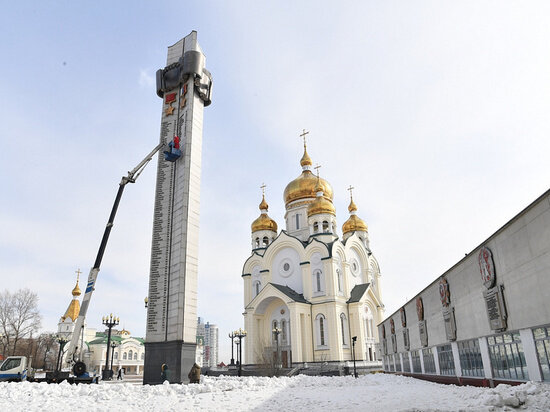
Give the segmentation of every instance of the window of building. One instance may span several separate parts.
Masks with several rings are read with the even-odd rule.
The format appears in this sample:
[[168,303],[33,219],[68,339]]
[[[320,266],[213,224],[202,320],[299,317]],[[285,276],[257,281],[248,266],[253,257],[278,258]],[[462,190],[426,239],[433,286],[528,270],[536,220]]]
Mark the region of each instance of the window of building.
[[411,372],[410,366],[410,362],[409,357],[407,352],[406,352],[402,354],[403,360],[403,372]]
[[402,372],[401,361],[399,354],[395,354],[394,356],[395,360],[395,371],[398,372]]
[[114,355],[114,359],[118,359],[118,352],[115,352]]
[[145,354],[143,351],[141,354],[141,360],[144,360],[144,356]]
[[286,342],[287,338],[287,324],[286,320],[283,319],[281,322],[281,330],[282,338],[283,342]]
[[323,221],[322,223],[323,227],[323,232],[328,232],[329,225],[327,221]]
[[300,221],[299,223],[300,218],[299,220],[300,215],[298,214],[295,215],[296,230],[298,230],[300,227]]
[[138,354],[136,351],[134,354],[134,360],[137,360],[138,358]]
[[451,346],[452,345],[448,344],[437,347],[438,359],[439,359],[440,373],[442,375],[454,375],[456,374],[455,370],[454,359]]
[[344,313],[343,312],[340,316],[341,329],[342,337],[342,343],[343,345],[347,345],[346,333],[346,329],[347,321],[346,317]]
[[260,247],[260,241],[259,237],[255,239],[255,247],[258,248]]
[[318,269],[314,271],[313,275],[313,279],[314,285],[313,285],[315,293],[318,293],[323,292],[322,277],[322,271]]
[[129,360],[132,360],[133,356],[133,351],[131,350],[129,350],[128,357]]
[[533,330],[539,363],[542,375],[544,381],[550,381],[550,327],[544,327],[540,328],[537,328]]
[[432,348],[426,348],[422,350],[422,354],[423,356],[425,373],[428,374],[435,374],[436,372],[435,362],[433,353]]
[[421,363],[420,356],[418,350],[414,350],[416,351],[411,351],[412,365],[412,372],[415,373],[421,373]]
[[318,332],[318,346],[327,346],[328,340],[327,342],[326,329],[326,319],[324,315],[322,314],[318,314],[316,320],[317,320]]
[[522,343],[518,332],[514,332],[488,337],[488,343],[492,369],[495,378],[529,380]]
[[478,338],[466,341],[458,342],[458,348],[460,360],[460,363],[462,371],[462,375],[467,376],[472,376],[481,377],[485,376],[482,359],[480,351]]
[[393,355],[391,355],[386,358],[388,359],[387,361],[389,365],[389,368],[390,372],[394,372],[395,370],[394,360]]
[[257,296],[259,293],[261,289],[261,282],[258,280],[256,280],[253,285],[254,291],[254,296]]
[[124,352],[123,355],[123,360],[126,360],[127,358],[127,352]]
[[313,227],[314,233],[318,233],[319,228],[318,227],[318,222],[314,222]]
[[268,245],[269,241],[268,237],[266,235],[264,238],[263,236],[262,243],[264,247]]

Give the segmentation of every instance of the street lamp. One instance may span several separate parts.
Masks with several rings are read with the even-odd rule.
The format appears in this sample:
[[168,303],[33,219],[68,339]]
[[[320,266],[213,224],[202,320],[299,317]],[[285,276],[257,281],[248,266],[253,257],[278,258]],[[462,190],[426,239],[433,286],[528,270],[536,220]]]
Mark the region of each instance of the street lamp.
[[239,330],[234,332],[235,337],[239,338],[239,343],[238,341],[239,349],[239,357],[240,361],[239,364],[238,377],[242,376],[242,338],[243,338],[247,336],[247,332],[239,327]]
[[352,337],[352,351],[354,370],[354,377],[358,379],[358,375],[356,369],[355,349],[355,345],[357,338],[357,336],[353,336],[355,337]]
[[59,372],[61,368],[61,363],[63,362],[60,362],[62,352],[65,345],[68,341],[68,339],[63,336],[58,336],[57,341],[59,345],[59,349],[58,356],[56,364],[56,372]]
[[279,363],[280,365],[279,358],[279,344],[278,337],[281,332],[281,329],[277,327],[275,327],[272,331],[272,333],[274,336],[276,343],[276,358],[275,363],[276,361],[275,368],[278,369],[279,367]]
[[231,346],[232,352],[230,366],[234,366],[234,361],[233,342],[235,337],[235,333],[233,332],[229,334],[229,338],[231,339]]
[[113,369],[114,351],[118,345],[119,344],[114,341],[113,340],[110,344],[111,350],[112,348],[111,355],[111,372]]
[[106,356],[106,362],[105,367],[103,371],[102,378],[104,380],[111,380],[113,374],[112,370],[109,370],[109,360],[111,337],[111,332],[113,327],[119,324],[119,318],[111,314],[109,316],[105,316],[102,318],[102,322],[108,329],[107,349]]

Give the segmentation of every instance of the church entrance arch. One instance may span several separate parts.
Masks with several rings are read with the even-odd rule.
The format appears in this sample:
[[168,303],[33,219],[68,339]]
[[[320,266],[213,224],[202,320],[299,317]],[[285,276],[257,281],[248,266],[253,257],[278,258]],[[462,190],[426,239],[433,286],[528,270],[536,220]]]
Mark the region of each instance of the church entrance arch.
[[267,366],[289,368],[292,362],[292,354],[291,350],[292,336],[291,338],[290,312],[289,308],[283,300],[275,296],[269,296],[262,300],[256,308],[254,315],[258,339],[254,343],[254,357],[257,364],[263,364]]

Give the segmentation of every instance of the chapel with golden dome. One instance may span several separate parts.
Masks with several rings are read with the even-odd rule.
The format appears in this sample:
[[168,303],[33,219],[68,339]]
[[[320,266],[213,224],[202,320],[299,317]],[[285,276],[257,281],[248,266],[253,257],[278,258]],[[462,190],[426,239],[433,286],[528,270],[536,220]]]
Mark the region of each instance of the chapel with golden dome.
[[313,163],[304,140],[303,154],[300,160],[301,174],[288,183],[283,193],[285,229],[278,231],[278,223],[268,215],[268,206],[263,185],[260,215],[251,224],[251,255],[243,266],[245,328],[248,334],[244,362],[250,364],[273,362],[282,367],[290,367],[305,363],[330,362],[344,363],[352,359],[352,342],[355,342],[356,359],[365,367],[379,367],[381,356],[376,325],[383,320],[379,265],[370,247],[368,226],[357,214],[357,209],[350,186],[349,216],[342,226],[340,235],[334,203],[334,191],[330,183],[312,170]]

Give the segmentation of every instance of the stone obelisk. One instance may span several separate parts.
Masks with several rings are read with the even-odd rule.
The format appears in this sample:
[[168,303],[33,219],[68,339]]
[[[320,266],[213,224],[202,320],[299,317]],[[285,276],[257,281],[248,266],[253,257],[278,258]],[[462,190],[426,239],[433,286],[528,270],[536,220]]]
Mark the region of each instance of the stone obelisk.
[[[211,103],[212,76],[205,68],[205,57],[197,41],[197,34],[194,30],[187,36],[168,48],[167,66],[157,71],[157,95],[163,99],[161,123],[160,140],[165,146],[161,151],[158,161],[148,299],[144,371],[143,384],[161,383],[161,365],[166,364],[169,370],[170,381],[176,383],[186,382],[188,373],[195,361],[197,313],[197,281],[200,191],[203,109]],[[181,152],[175,160],[170,154],[175,142]]]

